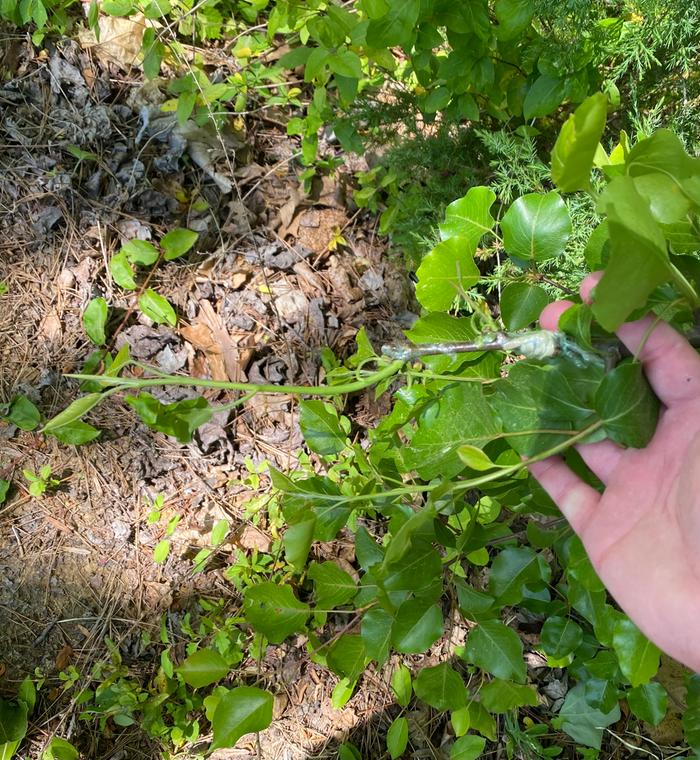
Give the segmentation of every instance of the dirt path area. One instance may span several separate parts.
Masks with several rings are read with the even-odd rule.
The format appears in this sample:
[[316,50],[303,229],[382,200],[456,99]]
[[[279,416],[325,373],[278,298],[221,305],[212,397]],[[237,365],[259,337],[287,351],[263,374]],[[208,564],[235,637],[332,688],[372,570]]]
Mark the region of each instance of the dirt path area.
[[[2,64],[7,78],[0,86],[0,403],[24,393],[49,418],[77,394],[77,384],[63,374],[79,371],[92,350],[80,318],[89,300],[102,295],[114,309],[116,329],[114,349],[128,342],[133,356],[167,371],[231,381],[314,383],[321,377],[320,348],[328,346],[339,356],[349,353],[360,325],[377,341],[397,335],[396,317],[407,309],[409,290],[374,233],[374,220],[354,209],[347,190],[354,167],[346,165],[333,177],[319,178],[307,193],[296,178],[295,146],[269,113],[265,120],[228,120],[215,129],[160,116],[157,106],[165,96],[157,84],[142,87],[139,77],[103,63],[74,42],[36,57],[30,44],[12,37]],[[0,692],[13,695],[21,679],[38,669],[47,679],[33,723],[28,757],[37,757],[47,737],[57,733],[78,743],[89,758],[160,757],[157,750],[138,729],[79,723],[74,689],[63,690],[67,680],[88,686],[94,666],[117,653],[130,673],[151,677],[159,664],[154,646],[163,627],[174,632],[198,599],[215,600],[235,613],[239,594],[226,569],[278,551],[279,534],[268,504],[265,464],[293,470],[301,444],[292,397],[258,396],[237,411],[217,414],[187,446],[145,429],[120,401],[103,405],[90,421],[103,430],[100,440],[79,449],[0,422],[0,475],[14,483],[7,501],[0,506]],[[218,758],[296,758],[333,756],[327,745],[359,725],[368,726],[391,702],[387,686],[378,675],[370,698],[363,691],[343,710],[334,710],[329,701],[335,678],[298,655],[303,647],[290,647],[284,660],[240,665],[257,668],[281,693],[274,726],[262,736],[263,746],[219,753]],[[178,225],[199,232],[195,253],[157,268],[148,284],[175,304],[179,317],[176,329],[155,326],[134,308],[137,295],[120,289],[110,277],[108,262],[120,245],[133,238],[155,240]],[[211,527],[222,518],[230,522],[229,536],[202,571],[191,560],[208,545]],[[22,470],[36,471],[48,464],[58,486],[39,500],[30,496]],[[369,396],[356,399],[350,412],[362,425],[372,424],[373,402]],[[166,537],[173,545],[165,563],[154,562],[154,547]],[[159,397],[170,402],[187,396],[187,392],[170,390]],[[184,641],[174,640],[175,651],[184,651]]]

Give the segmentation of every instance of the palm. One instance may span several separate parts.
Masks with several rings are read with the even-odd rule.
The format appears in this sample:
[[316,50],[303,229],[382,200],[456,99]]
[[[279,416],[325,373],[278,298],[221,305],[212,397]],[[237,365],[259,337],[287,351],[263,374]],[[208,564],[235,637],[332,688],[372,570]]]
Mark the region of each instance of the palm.
[[[700,671],[700,604],[700,518],[700,356],[668,326],[662,323],[653,331],[640,355],[650,382],[665,405],[654,438],[644,450],[623,449],[608,441],[578,447],[582,457],[606,486],[602,495],[582,482],[558,457],[532,465],[532,472],[550,493],[583,541],[593,565],[617,602],[651,640],[673,657]],[[619,335],[632,351],[637,348],[649,324],[644,320],[623,326]],[[553,330],[566,304],[548,306],[541,320],[543,326]]]

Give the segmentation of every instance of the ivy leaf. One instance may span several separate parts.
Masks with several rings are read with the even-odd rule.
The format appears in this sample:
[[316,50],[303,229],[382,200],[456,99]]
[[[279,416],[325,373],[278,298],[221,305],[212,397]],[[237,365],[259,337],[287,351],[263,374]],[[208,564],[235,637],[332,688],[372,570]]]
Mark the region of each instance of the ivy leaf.
[[[581,430],[598,419],[592,405],[605,372],[602,366],[590,364],[585,374],[566,360],[557,360],[546,365],[527,361],[519,361],[510,371],[508,377],[497,381],[493,386],[494,394],[491,399],[491,406],[501,419],[504,428],[507,432],[522,434],[509,438],[509,444],[522,456],[531,456],[566,440],[567,436],[549,432],[558,429],[568,431]],[[601,439],[605,435],[602,431],[597,439]]]
[[340,453],[345,448],[347,436],[349,432],[349,421],[344,418],[339,418],[338,412],[331,404],[318,400],[304,400],[299,403],[300,412],[299,423],[305,441],[311,450],[323,455],[331,455]]
[[187,253],[194,245],[199,235],[196,231],[183,228],[176,228],[167,233],[160,241],[160,245],[164,253],[164,259],[167,261],[173,260]]
[[572,737],[576,742],[599,750],[605,728],[619,720],[621,712],[617,703],[609,713],[604,713],[588,704],[585,698],[585,684],[580,683],[568,692],[559,714],[559,716],[552,722]]
[[476,760],[481,757],[485,747],[486,741],[483,737],[468,734],[457,739],[452,746],[450,752],[450,760]]
[[468,620],[477,621],[494,618],[496,614],[494,610],[495,604],[495,598],[483,592],[473,588],[460,578],[456,578],[455,582],[457,593],[459,609]]
[[506,286],[501,295],[500,308],[503,321],[508,330],[520,330],[537,321],[543,308],[550,302],[550,298],[544,289],[539,286],[524,282],[513,282]]
[[541,644],[546,654],[550,657],[558,660],[562,659],[578,648],[583,640],[583,632],[579,625],[570,618],[565,618],[554,616],[546,619],[541,632]]
[[[315,519],[313,537],[320,541],[331,541],[346,523],[351,511],[351,505],[345,501],[338,486],[326,477],[313,477],[300,481],[291,481],[275,471],[271,473],[274,485],[284,491],[283,510],[286,521],[294,525],[308,520],[312,515]],[[281,487],[283,477],[288,483]]]
[[562,102],[566,92],[566,84],[563,79],[545,74],[541,74],[532,85],[528,91],[523,104],[523,114],[526,121],[552,113]]
[[407,653],[422,653],[438,640],[443,635],[443,621],[441,609],[436,605],[427,605],[423,600],[415,599],[404,602],[397,611],[392,630],[392,643],[397,651]]
[[314,581],[315,593],[315,603],[320,609],[331,610],[346,603],[357,594],[357,585],[351,576],[332,561],[322,563],[313,563],[308,572],[308,577]]
[[513,680],[520,683],[524,682],[526,675],[526,665],[524,660],[522,643],[516,632],[499,621],[495,620],[481,622],[469,635],[465,648],[465,658],[483,670],[503,680]]
[[489,712],[500,713],[505,713],[513,709],[524,706],[538,706],[538,700],[537,691],[533,686],[517,684],[512,682],[499,679],[495,679],[480,689],[479,694],[481,703]]
[[108,316],[108,306],[106,300],[100,296],[90,301],[83,314],[83,323],[86,333],[92,342],[101,347],[106,341],[105,328]]
[[649,443],[655,431],[660,410],[660,403],[646,380],[640,362],[623,362],[606,374],[594,398],[594,406],[604,423],[603,428],[609,438],[619,444],[636,448],[643,448]]
[[386,742],[388,750],[392,760],[396,760],[402,756],[406,749],[409,735],[407,718],[403,716],[398,716],[392,723],[388,730]]
[[381,665],[386,661],[389,653],[394,616],[380,607],[374,607],[366,612],[363,616],[361,626],[361,635],[363,639],[366,653],[368,658],[375,660]]
[[338,675],[352,681],[356,680],[363,671],[367,661],[367,656],[362,636],[355,634],[343,634],[330,647],[327,654],[327,663],[331,670]]
[[563,254],[572,231],[572,224],[567,207],[558,193],[553,191],[546,194],[530,193],[522,196],[512,203],[500,223],[503,236],[503,244],[508,254],[527,261],[545,261]]
[[297,599],[289,586],[279,586],[272,582],[263,582],[248,588],[245,593],[244,606],[246,618],[256,631],[264,635],[271,644],[278,644],[290,635],[302,629],[305,625],[310,613],[309,605],[301,602]]
[[37,407],[30,399],[23,395],[18,395],[13,400],[6,415],[8,420],[14,425],[24,431],[30,431],[36,429],[41,420],[41,415]]
[[442,663],[433,667],[422,668],[415,679],[413,686],[416,696],[420,699],[436,709],[441,711],[462,709],[467,704],[468,696],[467,690],[462,678],[448,663]]
[[162,296],[152,289],[148,287],[139,298],[139,307],[144,314],[158,324],[162,324],[166,323],[174,327],[177,323],[177,316],[171,304]]
[[119,286],[127,290],[134,290],[137,286],[134,277],[134,269],[132,265],[128,260],[123,250],[113,256],[110,261],[110,271],[113,279]]
[[217,651],[210,649],[200,649],[187,657],[177,671],[188,685],[197,688],[207,686],[225,677],[229,672],[229,666],[222,656]]
[[626,696],[629,707],[635,716],[648,723],[655,726],[661,722],[666,714],[668,706],[668,694],[664,687],[658,682],[650,682],[638,686],[630,690]]
[[397,703],[402,707],[407,707],[410,702],[412,694],[412,683],[410,671],[404,664],[399,664],[392,675],[391,682],[391,686],[396,698]]
[[229,691],[222,696],[215,710],[212,722],[213,736],[212,750],[223,748],[234,747],[239,739],[245,734],[265,730],[272,722],[274,698],[269,692],[253,687],[238,687]]
[[479,280],[480,273],[473,259],[476,247],[472,240],[462,237],[451,237],[437,244],[423,259],[417,270],[416,298],[423,307],[430,311],[444,312],[448,310],[456,297],[470,288]]
[[572,192],[578,190],[588,190],[590,186],[590,175],[593,164],[593,160],[605,127],[607,112],[607,96],[602,93],[596,93],[584,100],[569,117],[562,127],[551,154],[551,164],[552,178],[557,188],[563,192]]
[[650,681],[657,672],[659,667],[660,652],[658,648],[645,637],[632,621],[627,618],[622,618],[615,623],[613,634],[613,648],[617,656],[622,673],[634,688]]
[[500,433],[500,426],[494,415],[491,405],[487,402],[479,385],[472,383],[458,383],[444,389],[439,398],[428,406],[419,417],[418,426],[409,444],[401,453],[406,470],[416,470],[422,479],[429,480],[438,476],[449,478],[459,473],[465,467],[458,454],[459,447],[464,444],[482,447]]
[[663,233],[651,214],[648,201],[639,194],[632,179],[624,176],[613,178],[601,198],[601,209],[607,214],[611,256],[603,275],[594,292],[593,313],[603,328],[609,332],[614,332],[634,310],[645,306],[648,297],[655,288],[671,278],[671,266]]
[[544,558],[529,547],[509,547],[499,553],[492,563],[489,574],[489,590],[498,600],[502,604],[516,604],[523,599],[525,586],[540,584],[549,580],[551,573],[551,568]]
[[443,240],[455,237],[463,238],[468,241],[469,248],[475,250],[483,235],[492,230],[495,222],[490,210],[496,199],[495,193],[488,187],[471,187],[465,196],[449,204],[445,212],[445,220],[439,226],[440,235]]

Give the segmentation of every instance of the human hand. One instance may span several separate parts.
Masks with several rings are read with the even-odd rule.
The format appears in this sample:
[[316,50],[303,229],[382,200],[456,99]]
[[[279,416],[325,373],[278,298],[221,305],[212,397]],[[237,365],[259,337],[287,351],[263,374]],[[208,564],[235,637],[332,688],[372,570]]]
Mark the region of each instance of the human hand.
[[[575,475],[559,456],[531,464],[531,472],[554,500],[581,539],[596,570],[616,601],[651,641],[679,661],[700,672],[700,357],[685,339],[666,323],[658,323],[644,341],[653,321],[651,317],[622,325],[616,334],[633,354],[643,342],[639,356],[647,378],[663,405],[655,435],[645,449],[624,449],[609,440],[576,446],[587,465],[606,487],[602,495]],[[544,329],[556,330],[560,316],[572,303],[564,301],[547,305],[539,320]],[[601,275],[591,275],[582,282],[581,295],[586,301]]]

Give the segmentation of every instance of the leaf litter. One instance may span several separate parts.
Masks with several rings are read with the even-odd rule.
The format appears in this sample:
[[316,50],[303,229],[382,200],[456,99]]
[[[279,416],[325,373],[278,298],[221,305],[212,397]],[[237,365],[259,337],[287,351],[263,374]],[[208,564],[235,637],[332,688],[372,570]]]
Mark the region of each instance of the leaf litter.
[[[68,403],[78,390],[63,374],[78,371],[91,350],[81,322],[85,306],[95,297],[104,297],[120,320],[114,348],[128,343],[132,356],[166,371],[235,381],[313,383],[321,376],[319,349],[329,345],[340,357],[352,351],[355,333],[364,325],[377,344],[400,335],[394,316],[411,309],[410,287],[387,259],[371,218],[356,215],[345,206],[345,178],[324,177],[308,194],[301,189],[291,157],[296,149],[282,131],[259,121],[218,131],[187,123],[183,128],[158,110],[164,96],[158,82],[140,85],[116,63],[132,30],[113,28],[95,45],[68,42],[38,54],[27,44],[14,45],[10,75],[0,86],[0,231],[0,281],[8,288],[0,298],[0,402],[26,393],[48,417]],[[274,537],[265,510],[251,509],[250,469],[267,462],[284,469],[294,465],[301,446],[295,403],[291,397],[255,396],[239,411],[216,413],[186,447],[144,428],[125,404],[103,404],[91,420],[104,431],[101,439],[80,450],[0,422],[0,465],[15,487],[0,512],[0,690],[9,689],[38,666],[57,684],[58,665],[74,664],[82,674],[108,655],[104,639],[112,638],[131,669],[149,671],[157,655],[147,639],[156,640],[162,614],[172,631],[195,598],[215,594],[238,602],[220,572],[238,554],[269,550]],[[276,723],[263,735],[264,757],[308,757],[367,721],[366,742],[373,742],[370,717],[381,716],[392,700],[383,674],[366,675],[384,684],[360,691],[342,711],[331,708],[332,676],[289,643],[270,653],[261,666],[261,678],[281,686]],[[135,308],[137,294],[123,291],[110,278],[108,260],[127,239],[156,240],[178,225],[199,232],[198,253],[156,268],[149,285],[175,305],[180,316],[176,328],[155,325]],[[48,719],[70,721],[66,738],[90,742],[90,757],[114,757],[110,735],[82,734],[67,694],[51,689]],[[210,570],[193,575],[190,558],[207,543],[212,524],[225,517],[233,527]],[[49,464],[61,485],[40,500],[30,497],[19,473]],[[154,564],[153,551],[172,518],[179,518],[166,564]],[[322,558],[350,562],[340,540],[320,547]],[[166,404],[194,396],[193,390],[172,388],[154,394]],[[158,756],[138,732],[126,733],[122,741]],[[147,517],[158,495],[165,497],[161,519],[151,523]],[[375,407],[370,394],[355,401],[359,417]],[[42,743],[30,742],[28,757],[37,757]],[[215,391],[206,392],[210,402],[224,399]]]

